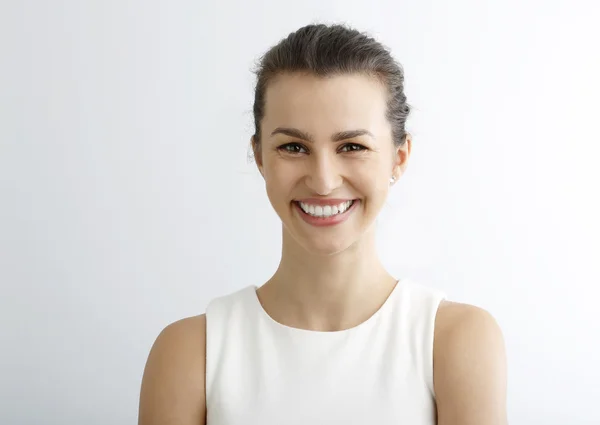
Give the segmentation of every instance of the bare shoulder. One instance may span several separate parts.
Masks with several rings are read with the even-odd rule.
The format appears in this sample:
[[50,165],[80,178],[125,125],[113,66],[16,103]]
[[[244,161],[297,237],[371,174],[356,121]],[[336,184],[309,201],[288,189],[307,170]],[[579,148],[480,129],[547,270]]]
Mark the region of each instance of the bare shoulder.
[[436,333],[440,335],[449,333],[466,332],[478,332],[485,331],[484,333],[489,335],[490,331],[493,336],[502,338],[502,333],[494,317],[487,311],[481,308],[472,305],[447,301],[442,301],[439,307],[436,319]]
[[475,424],[505,425],[507,421],[506,416],[506,359],[503,334],[495,318],[488,311],[472,305],[443,301],[439,307],[436,319],[434,341],[434,386],[438,411],[438,425]]
[[205,402],[205,364],[206,342],[206,315],[201,315],[180,320],[169,325],[159,334],[150,351],[144,372],[140,395],[139,416],[138,425],[166,425],[170,424],[187,425],[205,424],[206,407]]

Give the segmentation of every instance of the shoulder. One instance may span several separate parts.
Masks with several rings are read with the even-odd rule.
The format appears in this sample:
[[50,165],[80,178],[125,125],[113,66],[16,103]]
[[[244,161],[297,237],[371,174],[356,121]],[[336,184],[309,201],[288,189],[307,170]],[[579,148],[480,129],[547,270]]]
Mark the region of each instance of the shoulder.
[[472,305],[460,303],[452,302],[444,300],[440,303],[437,314],[436,321],[436,336],[442,338],[444,342],[450,342],[458,336],[484,336],[494,339],[502,339],[502,332],[494,317],[490,313],[483,309]]
[[175,322],[169,325],[162,330],[156,339],[149,354],[149,361],[153,362],[150,366],[160,365],[161,366],[178,367],[178,363],[171,361],[175,364],[158,364],[158,360],[178,359],[176,360],[185,361],[186,366],[197,366],[204,365],[203,357],[206,347],[206,314],[186,318]]
[[440,424],[468,424],[482,423],[504,425],[506,421],[506,360],[503,334],[495,318],[486,310],[466,304],[443,301],[439,307],[435,322],[434,345],[434,384]]
[[143,376],[140,396],[139,417],[139,425],[168,424],[172,423],[183,424],[192,424],[204,423],[205,407],[205,363],[206,341],[206,315],[199,315],[174,322],[162,330],[156,339],[150,351]]

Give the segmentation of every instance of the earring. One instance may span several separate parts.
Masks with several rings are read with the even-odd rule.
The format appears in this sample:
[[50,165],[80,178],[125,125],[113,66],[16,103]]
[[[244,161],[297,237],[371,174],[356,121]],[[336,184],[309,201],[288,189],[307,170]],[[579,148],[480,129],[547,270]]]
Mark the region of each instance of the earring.
[[393,175],[390,179],[390,185],[394,184],[396,179],[395,175],[394,177]]

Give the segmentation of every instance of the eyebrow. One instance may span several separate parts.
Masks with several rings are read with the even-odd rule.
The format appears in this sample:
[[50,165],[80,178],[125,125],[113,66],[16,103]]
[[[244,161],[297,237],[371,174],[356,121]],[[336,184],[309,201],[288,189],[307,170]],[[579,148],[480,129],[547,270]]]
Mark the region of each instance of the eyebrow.
[[[297,138],[314,143],[314,137],[308,133],[295,128],[278,127],[271,133],[271,137],[277,134],[283,134],[292,137]],[[374,139],[375,139],[374,135],[367,130],[363,129],[358,129],[354,130],[350,130],[338,132],[332,135],[331,140],[335,142],[350,139],[361,136],[366,135]]]

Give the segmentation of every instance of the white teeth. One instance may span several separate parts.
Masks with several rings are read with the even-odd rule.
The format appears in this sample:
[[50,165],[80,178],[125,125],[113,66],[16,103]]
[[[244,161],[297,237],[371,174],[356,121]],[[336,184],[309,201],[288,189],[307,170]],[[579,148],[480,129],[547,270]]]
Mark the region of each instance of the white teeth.
[[299,203],[303,211],[310,215],[318,217],[328,217],[345,212],[348,208],[352,205],[353,201],[346,201],[338,205],[332,206],[328,206],[312,205],[300,202]]

